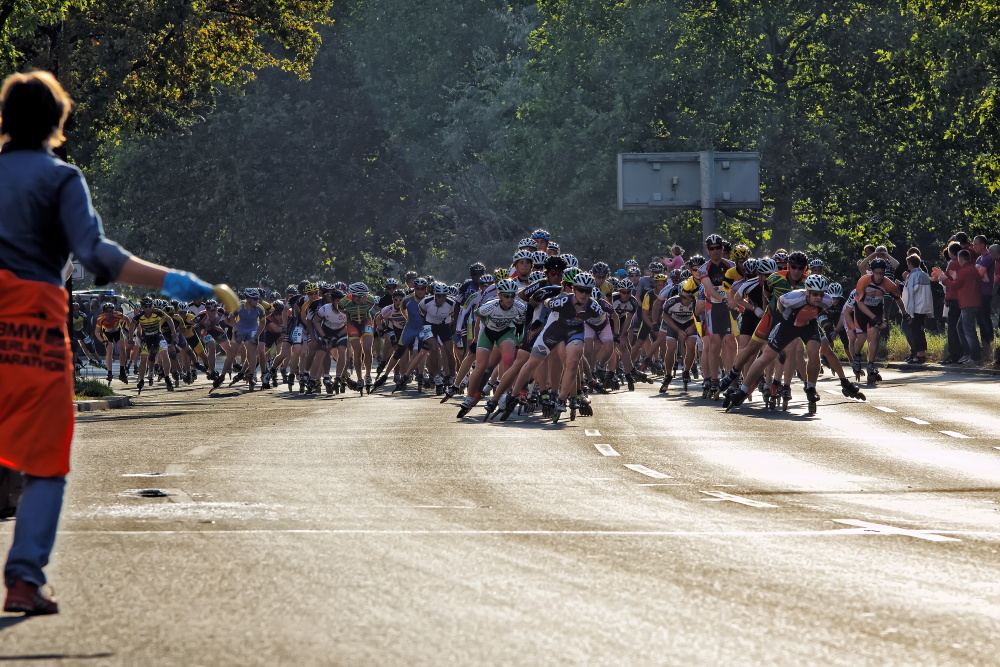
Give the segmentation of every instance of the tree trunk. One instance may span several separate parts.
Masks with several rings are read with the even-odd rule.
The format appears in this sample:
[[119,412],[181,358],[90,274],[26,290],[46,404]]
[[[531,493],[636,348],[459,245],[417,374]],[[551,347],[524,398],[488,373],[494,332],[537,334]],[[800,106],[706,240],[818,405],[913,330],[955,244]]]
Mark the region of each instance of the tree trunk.
[[793,223],[793,201],[791,192],[783,189],[775,196],[774,205],[774,210],[770,219],[772,232],[770,243],[770,249],[772,253],[780,247],[790,251],[789,247]]

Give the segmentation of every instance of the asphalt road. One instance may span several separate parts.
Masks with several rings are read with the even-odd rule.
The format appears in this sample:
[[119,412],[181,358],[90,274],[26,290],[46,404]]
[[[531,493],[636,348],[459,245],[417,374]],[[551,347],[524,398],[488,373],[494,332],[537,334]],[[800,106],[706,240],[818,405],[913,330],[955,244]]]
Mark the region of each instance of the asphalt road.
[[[60,616],[30,619],[0,615],[0,659],[36,664],[285,665],[673,664],[991,665],[1000,663],[996,640],[1000,630],[1000,419],[997,378],[884,371],[886,381],[863,404],[843,398],[833,380],[822,380],[819,414],[806,416],[800,387],[788,413],[765,412],[754,402],[731,414],[692,395],[656,393],[655,384],[594,399],[595,416],[553,426],[533,417],[483,424],[481,408],[457,422],[457,406],[414,394],[305,398],[283,392],[208,391],[203,383],[168,394],[158,384],[129,409],[80,416],[67,503],[50,575],[63,607]],[[0,522],[0,548],[6,549],[14,525]],[[137,489],[162,489],[167,497],[135,497]]]

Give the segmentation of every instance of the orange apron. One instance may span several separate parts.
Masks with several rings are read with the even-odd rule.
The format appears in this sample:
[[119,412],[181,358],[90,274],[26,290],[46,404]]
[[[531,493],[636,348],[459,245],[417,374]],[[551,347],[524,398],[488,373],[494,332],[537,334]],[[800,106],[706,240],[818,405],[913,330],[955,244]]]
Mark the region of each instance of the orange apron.
[[21,280],[8,270],[0,270],[0,464],[36,476],[48,477],[66,475],[69,471],[70,450],[75,416],[72,356],[67,329],[68,295],[65,289],[44,282]]

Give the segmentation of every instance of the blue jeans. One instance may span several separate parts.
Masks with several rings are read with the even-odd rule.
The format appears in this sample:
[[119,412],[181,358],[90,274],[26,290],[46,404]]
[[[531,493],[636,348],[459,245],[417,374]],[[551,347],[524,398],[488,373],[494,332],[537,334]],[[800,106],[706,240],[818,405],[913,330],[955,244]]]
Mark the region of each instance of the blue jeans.
[[966,308],[961,310],[959,324],[959,331],[965,345],[968,356],[974,361],[979,361],[981,354],[981,349],[979,340],[977,334],[977,326],[978,308]]
[[25,475],[23,492],[17,512],[13,541],[4,570],[4,579],[8,584],[16,578],[40,586],[47,582],[43,569],[48,563],[55,541],[63,500],[66,481],[65,477],[40,477]]

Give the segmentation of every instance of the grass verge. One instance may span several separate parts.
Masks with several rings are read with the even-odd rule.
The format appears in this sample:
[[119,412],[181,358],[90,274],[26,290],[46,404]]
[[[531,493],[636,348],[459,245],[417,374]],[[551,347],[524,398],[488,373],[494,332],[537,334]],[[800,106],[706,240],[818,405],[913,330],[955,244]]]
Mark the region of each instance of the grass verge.
[[93,379],[77,379],[75,382],[75,400],[87,400],[111,396],[115,395],[113,391],[108,384],[104,381]]

